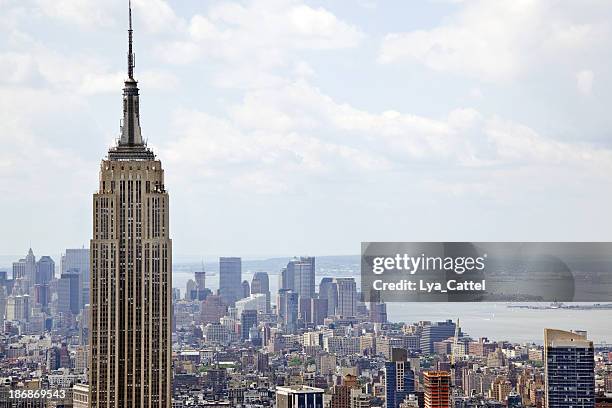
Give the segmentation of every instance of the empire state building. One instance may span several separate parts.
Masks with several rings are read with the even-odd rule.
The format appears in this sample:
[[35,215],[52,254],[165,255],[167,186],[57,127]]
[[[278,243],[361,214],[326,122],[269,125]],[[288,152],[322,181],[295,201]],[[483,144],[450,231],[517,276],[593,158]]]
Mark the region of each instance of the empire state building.
[[99,179],[99,191],[93,195],[93,238],[90,243],[91,255],[91,270],[90,279],[91,295],[90,320],[91,324],[89,378],[90,389],[89,402],[91,407],[171,407],[171,328],[172,248],[169,236],[169,197],[164,185],[164,174],[161,163],[147,146],[141,134],[138,84],[134,77],[134,56],[132,52],[132,21],[130,8],[128,39],[128,76],[123,87],[123,116],[120,138],[101,163]]

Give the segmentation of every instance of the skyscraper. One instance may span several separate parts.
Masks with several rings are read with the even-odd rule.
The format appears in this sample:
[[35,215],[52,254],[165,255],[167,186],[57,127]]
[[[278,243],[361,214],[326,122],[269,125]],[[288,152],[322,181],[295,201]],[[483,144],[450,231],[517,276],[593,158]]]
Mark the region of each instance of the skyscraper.
[[324,319],[328,316],[328,299],[312,298],[314,299],[310,299],[311,310],[310,314],[311,322],[316,325],[321,325],[324,323]]
[[334,315],[336,310],[338,298],[337,290],[337,286],[333,278],[329,277],[325,277],[321,279],[319,289],[319,299],[327,299],[328,308],[327,315],[330,316]]
[[160,162],[146,145],[141,134],[139,108],[139,91],[137,82],[134,78],[134,56],[132,52],[132,23],[130,7],[128,38],[128,77],[125,81],[123,92],[123,117],[120,137],[116,146],[110,149],[107,157],[101,162],[98,192],[93,195],[93,238],[91,242],[91,304],[90,371],[90,407],[139,407],[144,406],[171,407],[171,293],[172,245],[169,235],[169,197],[164,185],[164,173]]
[[36,270],[36,258],[31,248],[29,248],[28,253],[25,258],[13,263],[13,278],[15,281],[17,287],[23,291],[23,293],[29,293],[29,291],[34,282]]
[[202,290],[206,288],[205,283],[206,285],[206,273],[203,268],[203,270],[201,271],[196,271],[194,274],[195,278],[196,286],[198,290]]
[[425,393],[424,400],[425,398],[425,408],[449,408],[451,403],[450,398],[450,373],[446,371],[425,371],[423,374],[424,387]]
[[241,294],[240,299],[246,298],[250,296],[251,292],[249,281],[245,280],[241,283]]
[[407,350],[402,348],[393,348],[391,352],[391,361],[385,362],[385,376],[386,408],[398,408],[408,395],[415,392],[414,375],[407,357]]
[[240,317],[241,321],[241,340],[249,340],[249,332],[252,327],[256,327],[258,322],[258,314],[257,310],[252,310],[243,310]]
[[224,302],[229,305],[234,304],[236,300],[240,299],[242,294],[242,278],[241,257],[219,257],[219,294]]
[[0,286],[0,331],[3,330],[4,326],[4,321],[6,313],[7,299],[7,294],[6,289],[4,286]]
[[34,283],[34,303],[41,306],[46,309],[50,300],[50,283],[54,276],[55,272],[55,263],[51,257],[47,256],[42,256],[36,264],[36,267]]
[[197,284],[193,279],[189,279],[186,284],[185,299],[188,300],[195,300],[195,297],[191,296],[197,291]]
[[6,306],[6,320],[13,321],[19,321],[21,322],[28,321],[30,317],[29,295],[25,294],[26,295],[12,295],[8,296]]
[[[206,280],[206,273],[202,267],[202,271],[196,271],[194,274],[195,278],[195,282],[192,280],[188,281],[188,289],[186,295],[186,300],[196,300],[203,301],[206,297],[211,291],[205,288]],[[191,281],[194,285],[189,285]]]
[[301,257],[293,259],[289,262],[283,272],[285,275],[285,283],[282,288],[291,289],[302,298],[311,298],[315,297],[315,257]]
[[269,287],[269,275],[265,272],[256,272],[253,277],[251,284],[251,294],[266,294],[266,313],[269,313],[271,309],[271,295]]
[[51,257],[47,256],[42,256],[37,263],[35,277],[35,284],[41,284],[45,285],[49,283],[53,278],[55,273],[55,263]]
[[58,284],[58,311],[65,313],[71,313],[74,315],[78,315],[80,311],[81,299],[80,282],[81,276],[77,273],[63,273]]
[[335,314],[342,317],[356,317],[357,301],[357,296],[356,283],[354,278],[337,278],[334,279],[337,289],[337,305]]
[[283,324],[287,333],[293,333],[297,330],[297,325],[299,306],[299,295],[287,289],[280,289],[278,292],[277,308],[279,317]]
[[77,273],[80,277],[80,287],[82,303],[81,308],[89,301],[90,293],[90,252],[89,248],[76,248],[74,249],[67,249],[61,259],[61,273]]
[[595,397],[594,352],[593,343],[587,339],[585,335],[573,332],[551,329],[545,329],[544,336],[545,386],[545,395],[546,407],[550,408],[595,407]]
[[21,259],[20,259],[12,264],[12,279],[16,281],[20,280],[25,278],[26,262],[25,258]]
[[455,324],[451,319],[443,322],[437,322],[423,327],[420,343],[421,347],[421,351],[425,354],[430,354],[434,352],[433,344],[436,342],[440,342],[454,336],[455,332]]

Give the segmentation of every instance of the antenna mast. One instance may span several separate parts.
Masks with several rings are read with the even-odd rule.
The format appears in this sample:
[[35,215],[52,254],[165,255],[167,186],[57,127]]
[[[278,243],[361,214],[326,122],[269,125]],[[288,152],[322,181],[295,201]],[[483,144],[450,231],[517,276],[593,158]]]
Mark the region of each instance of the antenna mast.
[[135,60],[133,52],[133,48],[132,46],[133,40],[132,17],[131,0],[129,0],[129,18],[128,41],[128,77],[133,80],[133,73],[135,65]]

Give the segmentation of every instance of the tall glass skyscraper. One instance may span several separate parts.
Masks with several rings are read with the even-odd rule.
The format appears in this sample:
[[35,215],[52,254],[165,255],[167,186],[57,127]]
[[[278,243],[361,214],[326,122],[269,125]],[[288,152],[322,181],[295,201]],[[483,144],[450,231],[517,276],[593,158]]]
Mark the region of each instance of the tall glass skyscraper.
[[219,294],[224,302],[229,305],[233,305],[235,301],[242,298],[242,278],[241,257],[219,257]]
[[288,278],[288,282],[292,282],[293,286],[287,287],[298,294],[302,298],[311,298],[315,297],[315,257],[301,257],[292,260],[287,264],[286,271]]
[[164,184],[164,173],[161,163],[146,145],[141,134],[139,108],[139,89],[133,75],[131,8],[130,17],[128,57],[128,74],[123,91],[123,116],[120,139],[100,164],[99,191],[93,196],[93,238],[90,244],[91,266],[90,282],[91,290],[90,324],[91,328],[89,376],[90,392],[90,407],[146,407],[171,408],[171,340],[172,243],[169,237],[169,197]]
[[544,336],[545,347],[544,351],[545,369],[545,392],[546,408],[587,408],[595,406],[594,348],[592,341],[588,340],[584,334],[552,329],[545,329]]
[[54,277],[55,273],[55,263],[51,257],[47,256],[43,256],[37,261],[36,271],[35,284],[49,284]]
[[90,293],[90,252],[89,248],[77,248],[73,249],[67,249],[61,259],[61,274],[70,273],[75,273],[79,275],[80,279],[79,283],[81,292],[81,297],[83,301],[81,305],[81,309],[89,301]]
[[387,361],[384,366],[386,401],[386,408],[399,408],[400,405],[408,395],[415,392],[414,375],[407,357],[407,350],[402,348],[393,348],[391,352],[391,361]]

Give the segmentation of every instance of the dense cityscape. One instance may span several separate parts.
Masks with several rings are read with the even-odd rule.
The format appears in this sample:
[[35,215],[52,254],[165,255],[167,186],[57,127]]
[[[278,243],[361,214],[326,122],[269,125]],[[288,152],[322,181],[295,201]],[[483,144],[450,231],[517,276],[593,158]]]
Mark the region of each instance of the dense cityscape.
[[[251,281],[243,280],[241,257],[223,257],[219,259],[219,289],[213,291],[207,286],[206,271],[196,271],[184,288],[172,288],[172,403],[174,407],[269,407],[390,408],[498,406],[517,407],[567,406],[562,402],[569,394],[580,401],[580,406],[610,407],[612,388],[612,349],[593,345],[586,332],[543,329],[543,345],[517,344],[485,338],[472,338],[462,330],[458,321],[393,323],[387,320],[386,305],[382,303],[363,304],[354,278],[328,277],[315,284],[315,257],[294,258],[281,270],[278,293],[270,293],[270,275],[264,271],[255,272]],[[66,249],[57,266],[50,256],[36,257],[31,249],[24,258],[13,263],[12,270],[0,271],[0,312],[3,330],[0,346],[1,406],[64,406],[85,407],[89,396],[88,383],[90,264],[90,249]],[[65,397],[10,399],[10,390],[64,390]],[[546,388],[550,402],[546,404]]]
[[[532,407],[541,408],[612,407],[612,349],[606,345],[595,345],[578,321],[566,322],[575,327],[551,328],[542,320],[542,343],[519,344],[486,337],[473,338],[461,328],[459,315],[443,321],[389,322],[386,304],[379,301],[363,302],[355,277],[327,276],[316,283],[317,267],[315,257],[295,257],[280,271],[255,271],[251,280],[244,280],[241,257],[219,257],[217,289],[207,285],[206,270],[196,271],[184,288],[173,285],[169,200],[160,159],[148,148],[140,129],[139,89],[134,76],[133,31],[130,7],[126,81],[123,89],[121,135],[100,164],[99,190],[93,196],[92,237],[89,248],[65,249],[58,266],[50,256],[37,257],[32,249],[0,273],[0,407],[200,407],[355,408]],[[278,291],[271,292],[270,278],[279,274]]]

